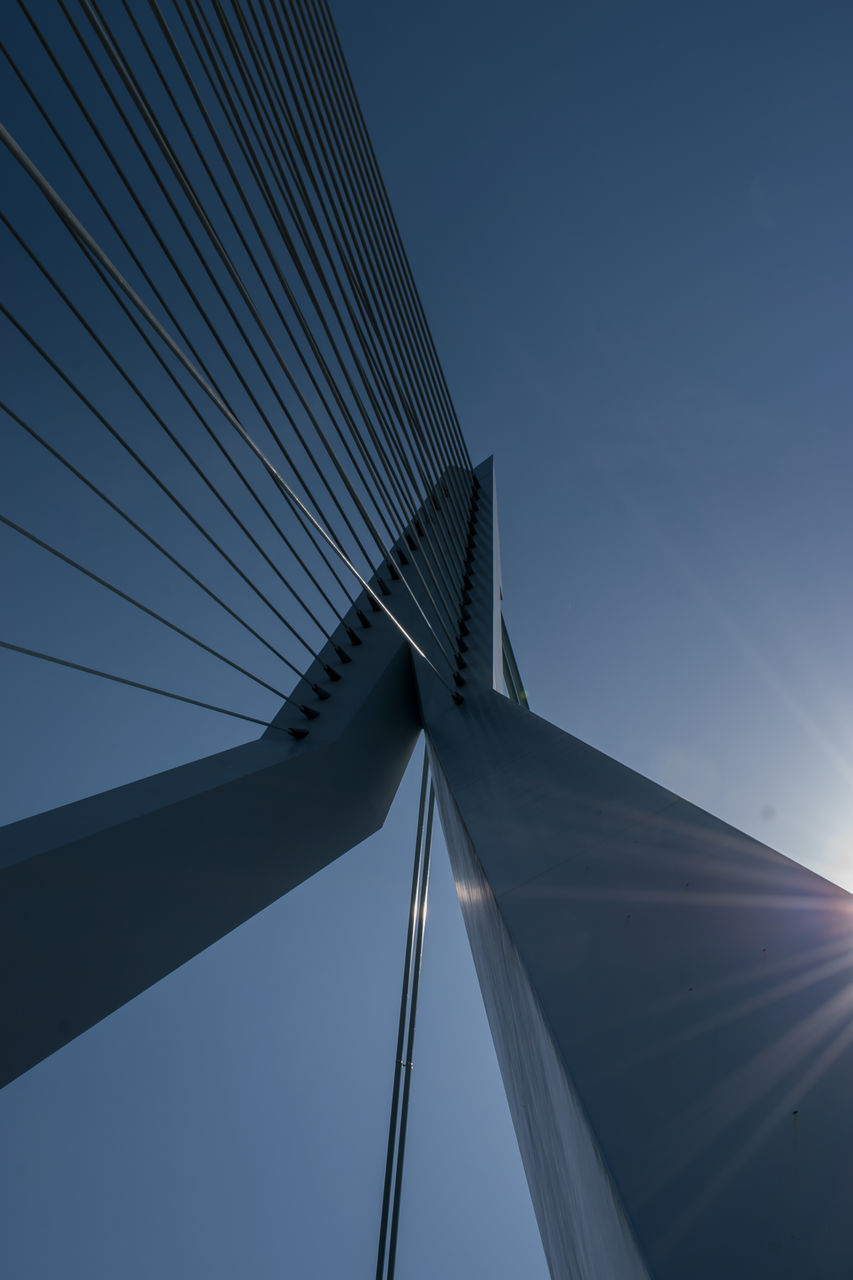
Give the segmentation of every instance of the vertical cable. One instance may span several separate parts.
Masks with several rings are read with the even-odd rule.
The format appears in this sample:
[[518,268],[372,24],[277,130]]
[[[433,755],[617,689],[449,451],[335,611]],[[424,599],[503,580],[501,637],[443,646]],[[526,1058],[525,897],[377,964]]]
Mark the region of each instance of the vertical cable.
[[413,1053],[418,994],[427,907],[432,829],[434,809],[434,791],[429,778],[429,761],[425,744],[420,794],[415,854],[413,870],[397,1039],[376,1271],[376,1280],[391,1280],[394,1272]]
[[413,1063],[414,1038],[428,898],[431,845],[435,797],[434,789],[430,784],[426,830],[424,844],[421,900],[418,917],[408,1034],[405,1061],[406,1072],[404,1076],[397,1161],[388,1248],[388,1280],[393,1280],[395,1266],[408,1114]]

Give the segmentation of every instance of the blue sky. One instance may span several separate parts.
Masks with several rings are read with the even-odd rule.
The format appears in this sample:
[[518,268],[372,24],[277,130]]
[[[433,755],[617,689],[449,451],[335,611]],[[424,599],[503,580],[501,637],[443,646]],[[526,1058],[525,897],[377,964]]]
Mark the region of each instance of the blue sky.
[[[844,4],[573,6],[558,3],[394,5],[370,0],[334,12],[472,456],[496,455],[507,620],[534,709],[551,720],[778,849],[853,888],[853,684],[850,662],[851,321],[851,16]],[[0,1100],[6,1247],[15,1277],[370,1275],[378,1214],[414,810],[411,775],[384,832],[7,1090]],[[445,862],[438,856],[427,942],[398,1273],[402,1280],[448,1276],[533,1277],[546,1275]],[[230,723],[9,657],[2,664],[8,731],[3,818],[10,820],[242,740]],[[3,535],[2,593],[16,602],[12,638],[234,705],[263,706],[225,677]],[[1,509],[120,578],[136,550],[69,499],[66,482],[10,434]],[[121,482],[123,465],[80,414],[62,423],[109,480]],[[181,603],[181,590],[147,561],[132,559],[132,573],[161,605]],[[15,363],[12,390],[30,397],[27,365]],[[39,385],[40,412],[55,412],[50,390]],[[213,616],[193,605],[194,624],[213,626]],[[141,509],[169,521],[148,497]]]

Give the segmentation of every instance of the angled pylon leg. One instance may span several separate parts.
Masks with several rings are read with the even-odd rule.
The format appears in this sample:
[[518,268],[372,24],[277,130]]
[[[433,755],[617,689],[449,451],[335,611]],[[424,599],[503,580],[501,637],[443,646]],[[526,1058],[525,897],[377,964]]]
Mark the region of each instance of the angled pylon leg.
[[[24,1072],[377,830],[383,823],[423,724],[407,626],[441,660],[408,587],[418,583],[414,531],[446,534],[452,574],[461,575],[464,551],[450,522],[451,486],[464,493],[471,476],[453,469],[445,474],[382,570],[394,588],[375,577],[371,596],[361,594],[261,739],[0,829],[0,1087]],[[396,623],[377,602],[386,595]]]
[[853,1258],[850,1098],[853,1087],[853,907],[850,894],[738,832],[491,691],[427,725],[439,804],[461,902],[552,1275],[616,1280],[648,1274],[658,1280],[776,1277],[840,1280]]
[[[189,959],[375,831],[382,824],[420,730],[409,647],[386,618],[376,616],[337,683],[328,684],[321,662],[309,671],[294,695],[320,714],[307,721],[287,705],[262,739],[0,829],[0,1084],[7,1083]],[[325,682],[330,696],[319,702],[311,686]],[[308,728],[305,738],[289,737],[288,726]],[[344,630],[332,640],[347,644]]]
[[469,682],[463,706],[455,706],[421,666],[418,675],[439,805],[461,904],[551,1273],[563,1280],[841,1280],[853,1273],[853,1127],[853,899],[850,894],[614,761],[504,697],[495,687],[500,590],[488,473],[480,472],[477,553],[469,613]]

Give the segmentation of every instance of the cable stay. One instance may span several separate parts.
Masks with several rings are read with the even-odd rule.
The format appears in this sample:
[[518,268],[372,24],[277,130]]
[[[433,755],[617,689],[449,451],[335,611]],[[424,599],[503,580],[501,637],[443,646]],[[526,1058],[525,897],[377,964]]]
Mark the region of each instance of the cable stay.
[[22,526],[0,513],[0,522],[69,566],[103,587],[174,632],[282,699],[289,704],[299,706],[291,697],[201,640],[100,576]]
[[[325,639],[329,640],[329,631],[320,622],[281,572],[278,566],[258,542],[230,504],[200,465],[181,442],[135,381],[94,330],[46,267],[40,262],[28,244],[0,210],[0,219],[54,290],[135,395],[227,513],[234,521],[273,570],[286,588],[307,613]],[[315,658],[313,650],[291,624],[226,553],[213,543],[228,562]],[[209,541],[214,541],[181,506],[184,512]],[[129,450],[136,461],[151,474],[135,452]],[[124,447],[129,449],[124,439],[108,428]],[[31,336],[13,321],[25,337],[32,343]],[[56,372],[66,381],[64,374],[57,367]],[[338,621],[342,620],[341,614],[336,611]],[[147,336],[143,332],[142,337],[147,342]],[[136,318],[128,316],[134,324]]]
[[[268,728],[273,727],[270,722],[236,711],[111,673],[0,639],[0,647],[18,653],[138,689]],[[306,731],[292,728],[282,731],[299,738],[304,737]]]
[[[0,123],[0,139],[31,178],[69,230],[113,280],[201,388],[221,411],[261,462],[291,503],[320,533],[399,629],[427,661],[425,652],[408,634],[334,539],[314,516],[203,375],[151,311],[4,126]],[[132,455],[161,488],[243,577],[241,572],[163,483],[127,444],[116,430],[1,302],[0,309],[13,324],[99,420]],[[439,638],[407,580],[404,576],[401,580],[433,638],[453,671],[455,660]],[[390,553],[374,529],[374,535],[382,551],[384,561],[394,568]],[[444,625],[440,613],[435,613],[440,626]],[[332,453],[337,469],[341,471],[340,464]],[[452,647],[453,639],[448,630],[447,635]]]
[[[61,280],[46,250],[24,237],[5,213],[0,215],[37,282],[62,304],[119,379],[120,392],[156,424],[216,504],[217,528],[207,525],[117,426],[124,412],[86,384],[86,362],[72,366],[2,303],[0,310],[18,333],[314,662],[319,656],[304,619],[328,645],[335,626],[345,625],[353,646],[361,641],[345,620],[360,589],[386,615],[455,699],[461,701],[466,567],[469,563],[473,490],[470,461],[330,17],[324,0],[297,0],[284,8],[261,0],[224,0],[210,9],[191,0],[168,7],[122,0],[115,13],[99,0],[57,1],[58,21],[43,23],[28,0],[16,0],[33,40],[31,46],[0,45],[21,101],[46,127],[82,187],[84,203],[77,212],[2,123],[0,140],[55,213],[130,327],[113,330]],[[148,531],[9,408],[2,407],[35,440],[294,673],[302,671]],[[12,523],[19,533],[251,678],[250,668],[227,659],[219,647],[155,613],[129,594]],[[261,585],[259,564],[243,566],[219,535],[221,525],[235,525],[279,585]],[[293,574],[259,537],[244,513],[247,498],[271,525],[295,562]],[[127,340],[151,361],[172,404],[161,404]],[[65,115],[39,83],[46,72],[71,99]],[[389,597],[398,582],[414,625],[403,624]],[[274,483],[280,508],[261,490]],[[100,217],[116,242],[100,239]],[[352,656],[335,643],[341,664]],[[127,213],[142,220],[140,236]]]
[[[21,427],[31,438],[55,458],[61,465],[78,479],[116,514],[138,533],[147,543],[155,548],[162,556],[211,599],[286,666],[300,674],[293,664],[268,640],[231,607],[216,593],[103,491],[9,406],[0,400],[0,409]],[[330,667],[325,674],[333,678],[340,678]],[[315,686],[314,691],[318,692],[320,686]]]

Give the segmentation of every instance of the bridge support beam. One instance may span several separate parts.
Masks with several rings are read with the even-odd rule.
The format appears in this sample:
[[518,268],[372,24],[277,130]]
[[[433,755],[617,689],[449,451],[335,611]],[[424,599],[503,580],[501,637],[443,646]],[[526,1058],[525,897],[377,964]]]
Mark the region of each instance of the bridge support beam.
[[[328,685],[321,661],[299,685],[294,696],[320,712],[309,722],[287,705],[262,739],[5,827],[0,833],[0,1085],[5,1084],[134,997],[381,827],[420,730],[410,651],[386,617],[375,614],[338,683]],[[295,741],[285,730],[296,725],[308,727],[308,736]],[[311,685],[325,682],[331,696],[319,702]],[[343,628],[331,641],[347,644]]]
[[840,1280],[853,1260],[851,1085],[853,1078],[853,899],[851,895],[544,721],[499,693],[496,661],[500,591],[489,473],[481,469],[467,640],[473,680],[457,708],[420,663],[418,675],[439,806],[462,908],[551,1274],[561,1280],[756,1280]]

